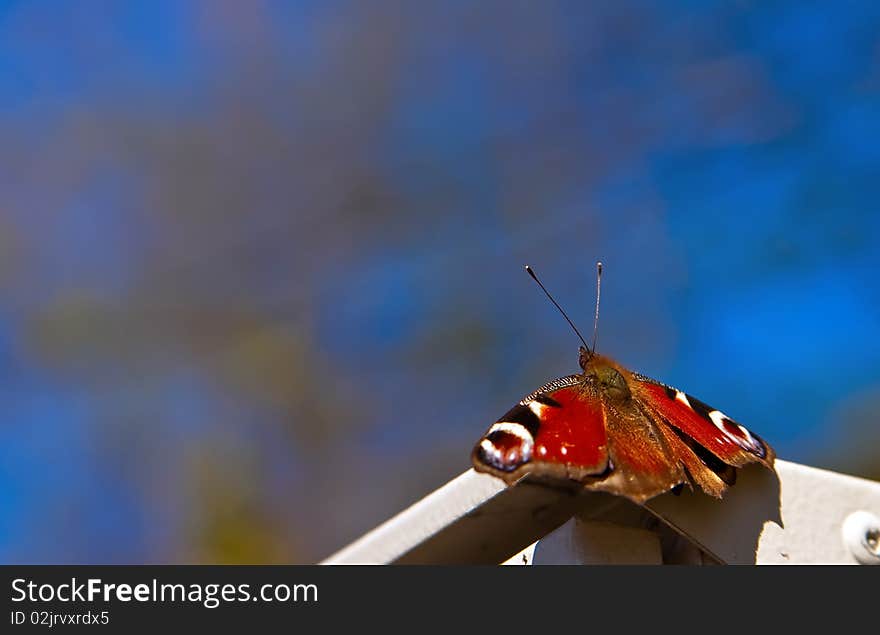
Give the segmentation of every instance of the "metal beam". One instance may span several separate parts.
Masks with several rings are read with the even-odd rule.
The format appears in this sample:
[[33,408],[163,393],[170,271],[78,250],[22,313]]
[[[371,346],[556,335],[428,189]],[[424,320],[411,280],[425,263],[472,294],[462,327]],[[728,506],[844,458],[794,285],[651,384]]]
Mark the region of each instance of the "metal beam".
[[[589,561],[601,561],[596,551],[599,545],[578,543],[599,535],[607,542],[608,535],[603,525],[565,526],[559,531],[578,538],[559,543],[559,534],[548,537],[545,550],[533,544],[566,523],[577,513],[578,522],[618,522],[621,527],[644,527],[650,513],[713,559],[725,563],[880,563],[876,545],[880,527],[871,535],[873,519],[880,517],[880,483],[779,460],[776,461],[778,480],[772,472],[756,465],[740,470],[738,483],[720,501],[698,492],[659,496],[642,508],[622,498],[600,493],[564,491],[524,479],[513,487],[506,487],[501,480],[469,470],[322,562],[326,564],[408,564],[499,563],[509,560],[541,563],[541,553],[548,554],[551,537],[555,542],[553,561],[565,560],[565,552],[558,544],[571,544],[571,562],[585,562],[583,554],[590,553]],[[849,518],[849,538],[844,538],[844,526]],[[641,535],[621,531],[620,537]]]

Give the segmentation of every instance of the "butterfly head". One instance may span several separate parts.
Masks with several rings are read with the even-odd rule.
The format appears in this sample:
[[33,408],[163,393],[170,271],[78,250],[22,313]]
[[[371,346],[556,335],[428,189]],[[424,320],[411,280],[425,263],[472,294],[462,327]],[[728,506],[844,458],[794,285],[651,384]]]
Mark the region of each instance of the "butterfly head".
[[579,351],[578,362],[581,369],[586,372],[591,361],[595,354],[594,352],[588,349],[584,346],[580,346]]
[[579,350],[579,364],[583,372],[585,381],[594,386],[608,397],[615,401],[627,401],[631,396],[631,392],[623,371],[611,360],[581,346]]

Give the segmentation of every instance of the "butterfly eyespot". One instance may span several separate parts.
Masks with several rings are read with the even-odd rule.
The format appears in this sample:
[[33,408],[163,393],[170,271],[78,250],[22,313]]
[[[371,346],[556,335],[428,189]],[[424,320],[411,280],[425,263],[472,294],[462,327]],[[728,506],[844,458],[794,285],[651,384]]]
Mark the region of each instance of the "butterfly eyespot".
[[503,472],[511,472],[531,460],[533,447],[533,438],[530,432],[521,424],[508,422],[499,422],[494,425],[474,450],[474,457],[479,463]]

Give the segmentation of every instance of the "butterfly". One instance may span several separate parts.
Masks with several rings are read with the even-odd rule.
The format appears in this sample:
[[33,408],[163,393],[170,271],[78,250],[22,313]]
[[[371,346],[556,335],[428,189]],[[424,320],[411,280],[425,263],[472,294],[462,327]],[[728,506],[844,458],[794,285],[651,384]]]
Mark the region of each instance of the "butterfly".
[[610,358],[595,352],[595,329],[592,349],[588,348],[581,335],[529,267],[525,267],[576,332],[584,345],[579,347],[579,373],[552,380],[522,399],[486,431],[476,444],[471,455],[474,470],[498,476],[510,485],[527,475],[538,479],[565,483],[622,496],[640,504],[653,497],[671,490],[678,492],[685,485],[719,498],[736,482],[736,469],[755,462],[774,470],[775,452],[763,439],[717,409],[680,390],[630,370]]

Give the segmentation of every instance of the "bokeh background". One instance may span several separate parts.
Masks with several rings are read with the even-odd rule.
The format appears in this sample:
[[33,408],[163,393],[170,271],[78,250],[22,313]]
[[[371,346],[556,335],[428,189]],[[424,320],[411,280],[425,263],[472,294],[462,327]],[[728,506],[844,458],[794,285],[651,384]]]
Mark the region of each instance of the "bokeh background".
[[468,467],[472,444],[492,421],[538,384],[577,369],[577,339],[521,268],[530,262],[584,332],[592,328],[595,260],[606,263],[598,348],[634,369],[686,390],[735,417],[771,441],[782,458],[880,479],[880,338],[880,4],[873,2],[303,2],[230,1],[111,3],[0,2],[0,561],[50,563],[317,562]]

